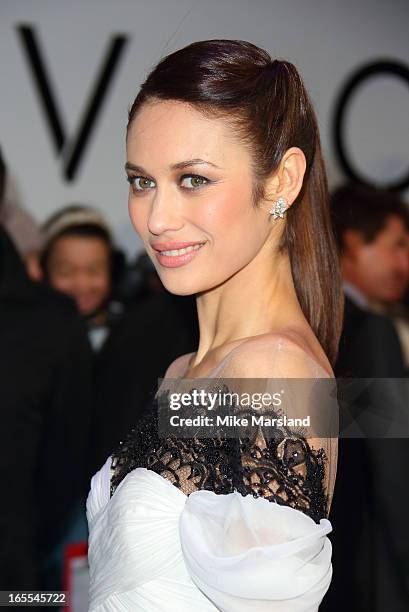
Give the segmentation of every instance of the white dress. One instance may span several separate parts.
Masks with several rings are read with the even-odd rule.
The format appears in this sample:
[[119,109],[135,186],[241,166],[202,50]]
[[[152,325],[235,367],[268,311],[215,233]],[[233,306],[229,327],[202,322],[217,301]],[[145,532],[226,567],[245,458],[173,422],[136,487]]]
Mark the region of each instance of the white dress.
[[138,467],[129,470],[112,493],[113,457],[109,457],[101,469],[93,476],[87,503],[90,579],[89,608],[91,612],[125,611],[158,612],[208,612],[218,610],[226,612],[315,612],[329,587],[332,575],[331,542],[326,535],[332,530],[331,523],[324,517],[317,521],[298,509],[269,500],[262,496],[244,495],[236,490],[223,494],[203,489],[193,490],[189,495],[153,469]]

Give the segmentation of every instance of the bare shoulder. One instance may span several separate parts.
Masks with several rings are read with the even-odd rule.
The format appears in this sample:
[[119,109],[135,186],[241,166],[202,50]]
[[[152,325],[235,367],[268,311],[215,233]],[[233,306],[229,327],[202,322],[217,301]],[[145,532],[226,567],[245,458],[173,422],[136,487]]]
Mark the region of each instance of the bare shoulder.
[[334,377],[332,369],[325,355],[322,357],[312,353],[305,338],[297,332],[287,331],[272,332],[252,337],[240,344],[232,354],[231,365],[235,377],[252,378],[270,378],[274,377],[289,378]]
[[191,358],[194,353],[192,352],[180,356],[175,359],[168,367],[164,376],[164,378],[177,378],[182,377],[187,369],[189,363]]

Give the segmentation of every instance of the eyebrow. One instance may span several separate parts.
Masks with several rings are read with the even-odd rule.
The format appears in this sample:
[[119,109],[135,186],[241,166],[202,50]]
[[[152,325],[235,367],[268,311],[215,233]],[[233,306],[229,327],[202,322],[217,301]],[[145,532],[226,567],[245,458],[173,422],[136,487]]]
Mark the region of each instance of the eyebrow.
[[[198,165],[209,165],[217,169],[222,169],[214,163],[198,158],[193,159],[179,162],[178,162],[169,166],[170,170],[182,169],[188,167]],[[132,170],[138,172],[149,174],[143,167],[128,162],[124,165],[126,170]]]

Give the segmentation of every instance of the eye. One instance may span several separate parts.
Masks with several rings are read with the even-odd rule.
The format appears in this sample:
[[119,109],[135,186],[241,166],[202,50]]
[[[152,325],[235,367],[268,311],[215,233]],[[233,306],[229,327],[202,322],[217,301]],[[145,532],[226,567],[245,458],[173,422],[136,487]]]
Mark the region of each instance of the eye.
[[187,185],[183,186],[184,189],[193,190],[193,189],[197,189],[210,182],[210,180],[205,177],[200,175],[191,174],[189,175],[185,175],[181,177],[182,182],[185,181],[190,181],[190,187],[188,182]]
[[[127,180],[131,186],[134,192],[140,192],[146,190],[150,188],[154,185],[154,181],[146,177],[140,176],[131,176],[127,175]],[[153,183],[153,185],[150,184]]]

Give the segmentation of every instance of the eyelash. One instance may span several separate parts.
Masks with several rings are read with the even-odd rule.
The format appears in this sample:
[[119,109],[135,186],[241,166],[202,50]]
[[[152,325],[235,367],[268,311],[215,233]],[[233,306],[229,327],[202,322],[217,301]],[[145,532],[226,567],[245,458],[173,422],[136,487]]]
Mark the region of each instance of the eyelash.
[[[206,185],[211,183],[212,181],[201,175],[197,174],[185,174],[180,177],[181,181],[186,178],[198,178],[204,180],[204,184],[194,187],[186,188],[188,187],[180,187],[186,191],[195,191],[200,189]],[[130,176],[128,175],[126,179],[131,186],[133,193],[142,193],[149,190],[151,188],[143,189],[136,189],[134,184],[135,180],[140,179],[145,179],[149,181],[153,181],[154,180],[149,178],[141,175]]]

